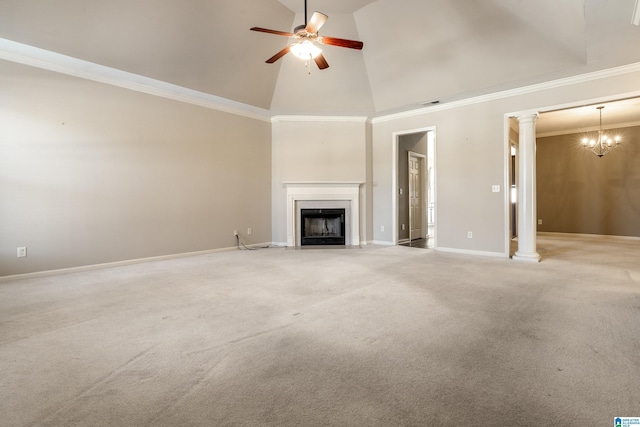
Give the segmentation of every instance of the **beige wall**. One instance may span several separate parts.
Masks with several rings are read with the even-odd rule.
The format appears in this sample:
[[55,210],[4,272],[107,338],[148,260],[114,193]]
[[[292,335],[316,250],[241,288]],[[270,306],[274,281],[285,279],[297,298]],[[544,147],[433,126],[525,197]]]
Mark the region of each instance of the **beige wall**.
[[[236,246],[233,229],[245,233],[250,226],[254,234],[242,238],[248,243],[270,242],[271,238],[271,126],[269,122],[234,115],[8,62],[0,61],[0,88],[3,94],[0,109],[0,276]],[[17,246],[28,246],[28,258],[16,258]]]
[[[393,243],[392,227],[395,209],[392,198],[394,191],[393,185],[394,145],[396,135],[418,129],[435,127],[436,195],[436,226],[437,248],[507,256],[509,252],[508,243],[508,198],[505,192],[508,181],[508,130],[505,117],[521,111],[543,111],[554,106],[578,105],[586,100],[621,99],[637,93],[640,72],[634,71],[626,73],[614,73],[598,79],[581,81],[577,79],[527,92],[523,90],[473,103],[467,101],[458,105],[441,104],[407,116],[389,116],[373,120],[373,241]],[[501,193],[491,193],[492,185],[501,185]],[[473,231],[473,239],[467,239],[467,231]]]
[[[454,109],[437,111],[419,116],[374,123],[374,180],[377,184],[374,188],[375,221],[374,232],[376,242],[393,241],[392,228],[393,221],[392,182],[394,158],[393,147],[396,133],[431,127],[435,127],[436,213],[436,234],[438,247],[491,253],[503,251],[504,203],[503,193],[491,193],[492,184],[504,184],[504,115],[496,111],[487,111],[486,105],[473,105]],[[473,239],[467,239],[467,231],[473,231]],[[381,231],[380,226],[385,226],[385,232]]]
[[576,134],[537,138],[537,194],[538,218],[543,222],[538,227],[538,231],[629,236],[640,237],[640,127],[630,127],[606,132],[621,134],[624,142],[619,148],[601,158],[581,148],[581,135]]
[[[501,255],[508,254],[507,139],[506,116],[519,111],[540,111],[549,106],[568,105],[595,99],[619,99],[636,92],[640,71],[613,73],[597,80],[579,81],[472,103],[444,104],[407,115],[389,116],[369,121],[359,117],[276,117],[273,122],[221,112],[12,63],[0,62],[0,82],[3,98],[0,111],[0,275],[6,275],[221,248],[234,247],[233,228],[244,234],[249,226],[255,234],[242,237],[247,243],[286,242],[285,181],[362,181],[360,235],[363,242],[393,243],[393,183],[398,154],[393,152],[397,135],[428,128],[435,129],[437,248]],[[28,258],[16,258],[17,246],[28,246]],[[501,193],[491,193],[491,185],[501,185]],[[473,231],[473,239],[467,239],[467,231]]]
[[[297,118],[278,118],[273,122],[272,170],[273,192],[273,241],[279,244],[286,244],[286,189],[282,183],[289,181],[359,181],[364,183],[367,178],[367,124],[364,119],[354,118]],[[360,235],[362,240],[366,239],[367,188],[363,184],[361,191],[360,210],[361,214]]]

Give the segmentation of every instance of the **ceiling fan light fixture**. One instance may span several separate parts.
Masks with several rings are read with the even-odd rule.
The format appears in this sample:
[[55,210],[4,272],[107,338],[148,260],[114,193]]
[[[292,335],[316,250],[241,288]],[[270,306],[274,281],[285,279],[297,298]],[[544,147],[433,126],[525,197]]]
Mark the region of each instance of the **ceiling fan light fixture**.
[[314,12],[309,20],[307,20],[307,1],[304,0],[305,12],[304,11],[305,23],[296,27],[293,33],[258,27],[253,27],[249,30],[284,36],[297,39],[295,43],[289,45],[264,62],[272,64],[290,52],[297,57],[305,61],[310,74],[310,64],[312,59],[321,71],[330,67],[324,56],[321,49],[314,43],[316,42],[322,45],[331,45],[339,47],[358,50],[362,50],[363,46],[363,42],[359,41],[325,36],[319,37],[318,33],[329,17],[321,12]]
[[310,41],[308,40],[304,40],[290,45],[290,52],[297,57],[304,60],[307,60],[315,58],[322,53],[322,50]]

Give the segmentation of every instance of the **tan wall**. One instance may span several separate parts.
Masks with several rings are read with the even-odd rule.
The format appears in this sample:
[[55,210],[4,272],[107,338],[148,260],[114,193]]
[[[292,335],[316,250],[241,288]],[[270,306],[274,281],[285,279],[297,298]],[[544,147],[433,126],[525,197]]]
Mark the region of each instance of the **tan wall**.
[[[269,242],[271,238],[271,123],[182,103],[0,60],[0,88],[3,94],[0,109],[0,276],[236,246],[233,228],[244,234],[250,226],[254,234],[243,239],[249,243]],[[28,246],[28,257],[16,258],[17,246]]]
[[542,222],[538,227],[538,231],[628,236],[640,236],[640,127],[630,127],[614,131],[622,136],[624,143],[617,149],[601,158],[581,149],[580,142],[581,136],[576,134],[537,138],[537,195],[538,217]]

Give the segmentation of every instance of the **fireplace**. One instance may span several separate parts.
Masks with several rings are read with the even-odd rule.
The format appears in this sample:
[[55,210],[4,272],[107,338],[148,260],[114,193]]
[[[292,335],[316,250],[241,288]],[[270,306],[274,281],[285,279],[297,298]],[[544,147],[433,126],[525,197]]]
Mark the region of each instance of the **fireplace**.
[[[299,246],[317,244],[355,246],[360,246],[360,218],[359,211],[361,182],[283,182],[287,192],[286,210],[287,238],[287,246]],[[302,237],[304,225],[302,214],[303,210],[317,211],[316,216],[323,215],[337,210],[341,212],[342,220],[339,229],[341,234],[340,243],[334,243],[338,240],[324,240],[332,243],[303,243]],[[322,229],[325,223],[315,224],[314,229]],[[337,230],[337,226],[331,225],[332,231]],[[316,242],[323,239],[317,237]],[[339,236],[324,236],[333,238]],[[326,234],[329,227],[327,224]],[[326,223],[328,218],[324,217]]]
[[301,246],[312,245],[345,245],[345,209],[301,209],[300,213],[301,219],[300,225],[301,227]]

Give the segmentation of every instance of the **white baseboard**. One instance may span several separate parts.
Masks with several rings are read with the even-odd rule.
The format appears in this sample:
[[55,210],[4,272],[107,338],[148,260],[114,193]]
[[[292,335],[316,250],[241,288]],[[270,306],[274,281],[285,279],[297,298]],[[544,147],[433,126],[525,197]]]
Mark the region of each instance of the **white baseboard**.
[[[0,277],[0,283],[9,281],[44,277],[72,273],[89,271],[108,268],[131,265],[148,262],[175,259],[186,257],[205,255],[233,251],[241,249],[235,246],[229,247],[199,251],[142,258],[81,266],[19,274]],[[269,246],[274,244],[268,242],[255,244],[245,245],[249,248],[255,248]]]
[[437,250],[436,251],[461,254],[472,255],[484,256],[502,258],[509,258],[508,254],[497,252],[482,251],[451,248],[441,247],[437,247],[433,249]]
[[595,234],[568,233],[559,232],[538,232],[537,235],[542,237],[546,236],[551,237],[555,236],[564,238],[566,237],[570,238],[573,237],[593,239],[600,240],[640,240],[640,237],[636,236],[605,235]]
[[387,246],[394,246],[394,244],[393,242],[385,241],[379,241],[375,240],[373,241],[369,241],[368,244],[382,245]]

